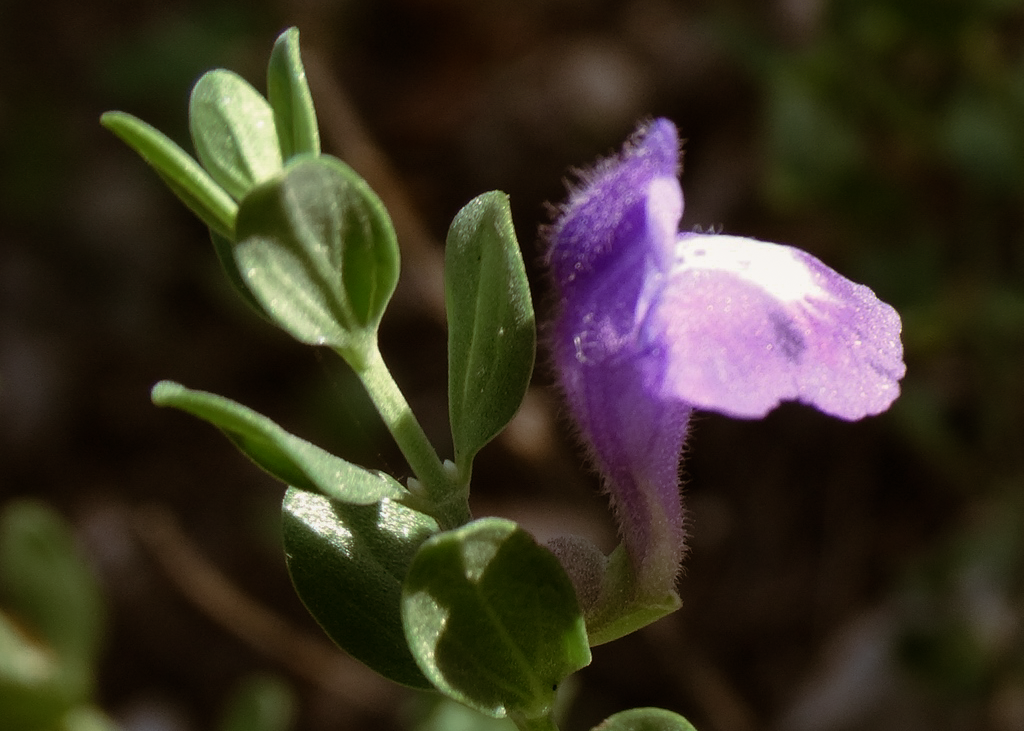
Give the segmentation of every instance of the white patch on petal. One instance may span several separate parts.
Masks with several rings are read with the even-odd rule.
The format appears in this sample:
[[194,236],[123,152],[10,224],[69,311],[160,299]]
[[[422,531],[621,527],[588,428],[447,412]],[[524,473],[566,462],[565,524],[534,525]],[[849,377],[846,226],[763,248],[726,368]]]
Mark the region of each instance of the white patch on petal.
[[676,241],[674,270],[721,271],[731,273],[760,288],[782,303],[792,303],[814,299],[831,299],[829,295],[815,280],[810,269],[795,248],[742,237],[725,235],[685,235]]
[[742,418],[760,418],[782,401],[795,400],[810,404],[826,413],[850,420],[885,411],[899,392],[898,382],[904,375],[899,315],[864,286],[850,282],[804,252],[789,247],[738,237],[683,233],[677,238],[674,264],[658,302],[652,306],[646,341],[660,342],[668,349],[664,392],[692,406]]

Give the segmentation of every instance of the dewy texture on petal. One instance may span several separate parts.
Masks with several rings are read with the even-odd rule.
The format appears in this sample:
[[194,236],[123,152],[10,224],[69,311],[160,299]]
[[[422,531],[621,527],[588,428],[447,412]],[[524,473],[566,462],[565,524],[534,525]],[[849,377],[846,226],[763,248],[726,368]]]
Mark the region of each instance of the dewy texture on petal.
[[667,563],[682,556],[683,531],[676,470],[691,409],[711,410],[742,418],[761,418],[783,400],[797,400],[847,420],[885,411],[899,393],[898,381],[904,375],[899,315],[865,287],[845,279],[813,257],[794,248],[734,236],[678,233],[684,202],[679,182],[679,143],[675,126],[660,118],[638,129],[620,154],[585,174],[548,232],[548,260],[561,303],[548,334],[557,374],[571,411],[611,494],[626,547],[641,579],[665,580]]
[[899,316],[892,307],[878,300],[870,289],[845,279],[812,256],[791,247],[731,236],[683,234],[678,239],[675,261],[646,326],[645,336],[666,344],[665,398],[678,398],[696,407],[743,418],[760,418],[784,400],[796,400],[813,405],[827,414],[851,420],[885,411],[899,393],[898,381],[904,375]]

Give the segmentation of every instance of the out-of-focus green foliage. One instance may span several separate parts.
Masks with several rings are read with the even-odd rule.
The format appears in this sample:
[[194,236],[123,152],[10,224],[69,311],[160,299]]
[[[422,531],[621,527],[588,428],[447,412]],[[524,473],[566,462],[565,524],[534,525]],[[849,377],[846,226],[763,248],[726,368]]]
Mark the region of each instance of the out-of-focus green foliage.
[[[93,704],[92,697],[104,622],[104,603],[100,587],[74,541],[70,526],[49,506],[33,499],[8,502],[0,515],[0,729],[7,731],[116,731],[116,724]],[[276,678],[258,675],[245,679],[226,705],[218,731],[286,731],[293,725],[295,700],[291,688]]]
[[903,591],[900,601],[908,619],[899,638],[898,653],[905,665],[948,698],[968,703],[986,695],[1009,679],[1020,686],[1024,662],[1020,633],[1024,612],[1024,533],[1020,530],[1024,519],[1024,502],[1019,494],[1016,499],[999,499],[977,510],[970,525],[950,543],[926,558]]
[[293,726],[296,702],[295,694],[291,687],[276,677],[258,674],[244,679],[235,692],[228,700],[217,731],[286,731]]
[[[919,211],[895,204],[914,203],[934,192],[935,174],[957,176],[957,193],[977,191],[1002,200],[1019,192],[1024,180],[1024,128],[1018,123],[1024,111],[1024,57],[1014,36],[1022,11],[1020,3],[901,0],[835,0],[825,5],[823,21],[812,37],[795,48],[773,45],[749,34],[737,34],[736,52],[760,78],[765,92],[764,133],[768,155],[767,188],[777,203],[789,206],[828,206],[833,212],[916,215]],[[914,181],[922,185],[907,188],[902,184]],[[888,200],[890,204],[879,209],[875,204]]]
[[46,505],[35,500],[9,503],[0,517],[0,728],[10,731],[49,731],[53,729],[103,729],[108,722],[89,706],[94,684],[94,669],[102,633],[103,609],[99,586],[76,547],[68,525]]

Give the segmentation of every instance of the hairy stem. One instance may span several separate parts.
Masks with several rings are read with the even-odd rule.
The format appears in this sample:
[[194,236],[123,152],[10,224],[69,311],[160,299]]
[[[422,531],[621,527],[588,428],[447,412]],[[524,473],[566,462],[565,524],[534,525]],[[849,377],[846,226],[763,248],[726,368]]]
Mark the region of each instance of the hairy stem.
[[[356,371],[375,406],[413,471],[421,491],[418,497],[425,499],[434,506],[434,515],[442,529],[451,529],[467,523],[471,518],[468,505],[468,486],[461,485],[454,469],[450,470],[442,463],[393,378],[374,343]],[[416,486],[411,484],[410,489],[416,492]]]

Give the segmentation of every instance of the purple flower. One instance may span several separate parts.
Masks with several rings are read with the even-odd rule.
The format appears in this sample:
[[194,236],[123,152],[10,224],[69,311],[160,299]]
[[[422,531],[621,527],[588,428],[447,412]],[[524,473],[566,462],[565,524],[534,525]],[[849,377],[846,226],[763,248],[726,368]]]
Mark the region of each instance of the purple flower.
[[678,232],[683,208],[677,131],[670,121],[659,119],[640,127],[620,153],[584,175],[548,232],[548,259],[561,304],[548,334],[561,388],[609,491],[640,595],[673,586],[685,543],[678,482],[678,465],[690,413],[697,408],[741,418],[762,418],[783,400],[797,400],[849,421],[884,411],[897,396],[903,372],[900,316],[864,286],[850,282],[813,257],[795,248],[733,236]]

